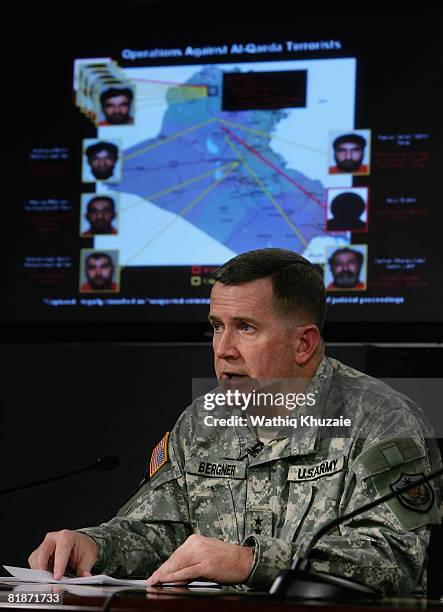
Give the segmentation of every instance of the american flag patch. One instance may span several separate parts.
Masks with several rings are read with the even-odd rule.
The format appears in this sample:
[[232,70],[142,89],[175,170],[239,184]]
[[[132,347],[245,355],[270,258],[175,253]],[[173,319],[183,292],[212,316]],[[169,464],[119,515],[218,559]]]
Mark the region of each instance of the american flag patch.
[[169,432],[167,432],[160,442],[157,445],[154,449],[151,456],[150,467],[150,478],[167,462],[168,458],[168,444]]

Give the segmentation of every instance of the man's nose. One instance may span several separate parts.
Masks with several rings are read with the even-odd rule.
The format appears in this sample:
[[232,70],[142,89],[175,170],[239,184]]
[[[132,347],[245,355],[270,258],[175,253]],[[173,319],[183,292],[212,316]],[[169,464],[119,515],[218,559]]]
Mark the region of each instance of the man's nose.
[[348,271],[348,264],[346,263],[342,263],[338,266],[338,270],[339,272]]
[[219,359],[236,359],[240,355],[235,338],[233,333],[225,329],[218,334],[215,335],[213,344],[215,356]]

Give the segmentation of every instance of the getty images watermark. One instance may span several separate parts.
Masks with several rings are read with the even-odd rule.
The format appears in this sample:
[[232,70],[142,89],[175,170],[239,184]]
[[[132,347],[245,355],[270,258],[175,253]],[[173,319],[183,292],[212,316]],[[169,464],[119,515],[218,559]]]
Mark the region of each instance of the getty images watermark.
[[208,392],[203,395],[203,406],[205,410],[211,411],[218,407],[237,408],[244,412],[248,411],[248,416],[233,414],[228,417],[216,417],[210,414],[204,416],[204,424],[208,427],[229,427],[236,426],[246,427],[249,421],[253,426],[278,428],[289,427],[295,428],[302,427],[351,427],[351,419],[341,416],[333,418],[321,418],[310,415],[302,415],[298,417],[278,414],[273,416],[266,414],[257,414],[257,409],[276,410],[281,412],[282,407],[291,412],[296,408],[312,408],[316,406],[317,391],[305,393],[299,392],[265,392],[254,390],[247,392],[243,392],[238,389],[228,389],[222,392]]

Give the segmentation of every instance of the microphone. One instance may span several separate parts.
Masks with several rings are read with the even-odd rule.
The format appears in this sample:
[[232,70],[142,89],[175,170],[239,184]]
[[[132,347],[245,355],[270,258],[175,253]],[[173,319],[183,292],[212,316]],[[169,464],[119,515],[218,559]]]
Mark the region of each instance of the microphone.
[[118,456],[105,456],[99,458],[91,464],[63,474],[49,477],[22,485],[6,489],[0,490],[0,497],[4,497],[46,484],[70,477],[83,472],[95,470],[103,471],[107,471],[115,469],[118,467],[120,462]]
[[380,592],[356,580],[322,572],[309,572],[310,563],[309,558],[314,546],[320,538],[335,527],[379,505],[398,497],[405,492],[434,479],[443,474],[443,468],[428,475],[407,484],[393,492],[386,495],[327,523],[314,535],[303,553],[294,559],[289,570],[283,570],[277,577],[271,587],[269,593],[280,597],[291,597],[303,599],[343,599],[347,598],[376,600],[382,596]]
[[[115,469],[119,466],[120,462],[119,458],[116,456],[105,456],[97,459],[94,465],[100,471],[110,471]],[[94,469],[93,467],[90,469]]]
[[243,460],[244,459],[249,455],[255,458],[261,451],[264,447],[264,443],[262,441],[258,441],[255,445],[249,448],[245,449],[246,453],[240,457],[239,456],[239,460]]

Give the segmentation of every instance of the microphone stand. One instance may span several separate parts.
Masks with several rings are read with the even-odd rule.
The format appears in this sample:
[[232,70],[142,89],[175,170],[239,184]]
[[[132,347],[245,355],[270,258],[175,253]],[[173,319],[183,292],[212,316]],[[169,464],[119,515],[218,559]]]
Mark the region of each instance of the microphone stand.
[[118,457],[112,456],[100,457],[93,463],[83,467],[71,471],[64,474],[49,477],[18,486],[1,490],[0,491],[0,497],[4,497],[52,482],[67,478],[86,471],[94,470],[105,471],[112,470],[118,467],[119,463]]
[[405,485],[397,490],[327,523],[313,536],[305,551],[301,556],[294,559],[289,570],[281,571],[270,588],[270,594],[282,597],[294,597],[304,599],[369,599],[374,600],[381,598],[381,593],[370,587],[353,579],[322,572],[309,572],[309,557],[314,546],[320,538],[335,527],[358,515],[370,510],[379,505],[396,498],[407,491],[432,480],[443,474],[443,468],[440,469],[411,483]]

